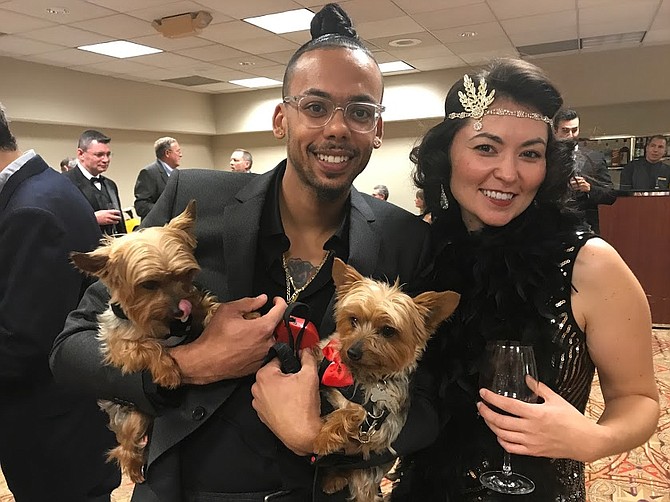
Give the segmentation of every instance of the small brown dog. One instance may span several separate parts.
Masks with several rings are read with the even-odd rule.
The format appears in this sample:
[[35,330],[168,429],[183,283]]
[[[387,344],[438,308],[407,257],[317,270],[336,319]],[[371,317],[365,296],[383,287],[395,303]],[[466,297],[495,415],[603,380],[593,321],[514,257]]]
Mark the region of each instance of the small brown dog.
[[[196,244],[193,229],[195,218],[195,201],[191,201],[183,212],[163,227],[146,228],[117,238],[107,237],[102,246],[89,253],[72,253],[72,261],[81,270],[100,279],[107,287],[112,298],[106,311],[99,315],[99,337],[105,364],[117,367],[125,374],[149,370],[155,383],[166,388],[176,388],[181,382],[181,374],[177,365],[161,342],[176,332],[185,332],[190,327],[207,325],[218,305],[213,297],[196,289],[193,284],[194,277],[200,269],[193,255]],[[98,404],[110,415],[110,428],[116,435],[119,445],[109,452],[108,459],[115,460],[132,481],[138,483],[144,481],[142,470],[145,460],[146,438],[152,419],[132,407],[102,400]]]
[[[454,292],[425,292],[413,299],[401,291],[397,282],[391,285],[364,277],[353,268],[336,258],[334,262],[332,275],[337,289],[337,302],[335,306],[336,331],[330,338],[322,342],[317,357],[341,361],[350,373],[353,381],[353,395],[330,387],[322,387],[322,392],[335,410],[323,417],[323,424],[315,443],[315,453],[320,456],[333,453],[360,454],[366,459],[373,453],[387,452],[405,423],[410,403],[410,379],[430,337],[440,323],[452,315],[461,296]],[[377,491],[383,475],[392,467],[391,463],[384,466],[361,469],[331,469],[326,473],[322,489],[327,493],[340,492],[348,483],[353,500],[357,502],[381,501]],[[335,373],[341,375],[346,369],[337,368]],[[333,346],[340,356],[332,357]]]

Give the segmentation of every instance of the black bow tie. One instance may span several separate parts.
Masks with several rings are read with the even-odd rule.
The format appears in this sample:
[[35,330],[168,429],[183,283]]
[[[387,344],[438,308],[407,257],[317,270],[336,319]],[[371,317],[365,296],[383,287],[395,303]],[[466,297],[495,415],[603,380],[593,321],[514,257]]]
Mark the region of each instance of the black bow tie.
[[90,179],[91,183],[100,183],[102,182],[102,178],[100,177],[93,177]]

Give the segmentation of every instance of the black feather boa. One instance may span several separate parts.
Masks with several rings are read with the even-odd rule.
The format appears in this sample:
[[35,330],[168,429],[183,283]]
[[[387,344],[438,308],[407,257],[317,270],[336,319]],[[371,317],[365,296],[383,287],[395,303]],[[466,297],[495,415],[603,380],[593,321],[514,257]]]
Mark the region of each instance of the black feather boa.
[[575,232],[586,230],[576,214],[553,207],[533,204],[521,215],[504,227],[486,227],[479,232],[468,233],[463,225],[458,207],[454,207],[442,214],[433,225],[438,248],[434,272],[435,287],[440,290],[451,289],[461,293],[461,301],[455,314],[432,340],[424,359],[438,379],[442,421],[447,421],[452,412],[452,404],[458,407],[466,403],[451,403],[455,393],[449,391],[450,385],[457,384],[469,398],[476,400],[478,384],[476,379],[487,342],[494,340],[518,340],[535,346],[541,380],[551,386],[556,377],[550,361],[553,350],[552,341],[556,329],[555,318],[557,314],[554,296],[569,297],[571,285],[559,266],[565,256],[565,242],[574,242]]

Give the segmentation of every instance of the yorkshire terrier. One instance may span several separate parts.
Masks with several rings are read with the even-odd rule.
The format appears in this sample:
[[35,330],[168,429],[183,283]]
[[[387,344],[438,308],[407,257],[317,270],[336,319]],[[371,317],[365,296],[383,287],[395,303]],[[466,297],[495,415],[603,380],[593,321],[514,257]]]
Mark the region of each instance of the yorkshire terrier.
[[[181,384],[180,370],[174,359],[169,355],[163,342],[176,334],[186,335],[197,326],[205,327],[218,306],[214,297],[195,288],[192,281],[200,268],[194,257],[196,242],[193,232],[195,217],[195,201],[190,201],[184,212],[162,227],[149,227],[117,238],[107,237],[99,248],[89,253],[72,253],[72,261],[81,270],[100,279],[109,290],[111,296],[107,310],[98,316],[101,349],[105,364],[117,367],[125,374],[148,370],[156,384],[166,388],[175,388]],[[98,404],[110,417],[110,429],[115,433],[119,445],[109,452],[108,460],[115,460],[134,483],[144,482],[143,470],[148,431],[152,423],[152,418],[130,406],[102,400]]]
[[[316,356],[322,360],[320,367],[322,395],[334,410],[324,416],[322,426],[315,442],[315,453],[320,456],[335,453],[360,454],[367,460],[371,454],[392,451],[391,444],[396,439],[406,420],[410,402],[410,380],[429,339],[440,323],[453,314],[461,296],[452,291],[423,293],[413,298],[402,292],[397,281],[392,285],[364,277],[353,268],[335,258],[332,273],[336,287],[337,301],[335,307],[336,330],[333,335],[321,343]],[[384,466],[358,469],[331,468],[327,470],[322,487],[325,493],[334,493],[349,486],[352,501],[361,502],[381,502],[378,489],[382,476],[393,466],[392,462]],[[329,386],[333,378],[339,382],[333,385],[344,388],[340,390]]]

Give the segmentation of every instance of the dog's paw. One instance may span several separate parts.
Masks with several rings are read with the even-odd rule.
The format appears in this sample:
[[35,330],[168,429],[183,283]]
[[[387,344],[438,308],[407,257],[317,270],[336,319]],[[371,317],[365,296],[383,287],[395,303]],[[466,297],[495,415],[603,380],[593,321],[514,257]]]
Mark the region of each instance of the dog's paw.
[[336,472],[326,474],[323,480],[322,487],[323,492],[327,494],[333,494],[338,492],[342,490],[347,486],[348,482],[348,478],[342,473]]
[[181,383],[182,377],[179,369],[173,359],[173,364],[169,366],[152,369],[152,380],[158,385],[163,387],[172,389],[178,387]]

